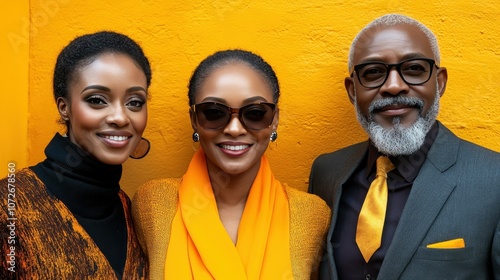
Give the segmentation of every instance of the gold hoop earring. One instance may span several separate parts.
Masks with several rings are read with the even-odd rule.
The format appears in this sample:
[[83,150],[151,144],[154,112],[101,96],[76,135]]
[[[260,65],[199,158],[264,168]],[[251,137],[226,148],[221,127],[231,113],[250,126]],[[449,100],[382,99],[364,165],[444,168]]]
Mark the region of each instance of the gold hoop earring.
[[146,139],[142,137],[138,144],[134,150],[129,156],[130,158],[135,159],[140,159],[144,157],[149,153],[151,145],[149,141]]

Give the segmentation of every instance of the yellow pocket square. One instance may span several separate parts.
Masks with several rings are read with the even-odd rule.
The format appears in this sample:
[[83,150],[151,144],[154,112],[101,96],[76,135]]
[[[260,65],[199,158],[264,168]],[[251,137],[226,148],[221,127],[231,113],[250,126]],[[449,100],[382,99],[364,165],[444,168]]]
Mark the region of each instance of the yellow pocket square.
[[443,249],[454,249],[465,248],[465,242],[463,238],[458,238],[456,239],[455,239],[439,242],[427,245],[426,247],[428,248]]

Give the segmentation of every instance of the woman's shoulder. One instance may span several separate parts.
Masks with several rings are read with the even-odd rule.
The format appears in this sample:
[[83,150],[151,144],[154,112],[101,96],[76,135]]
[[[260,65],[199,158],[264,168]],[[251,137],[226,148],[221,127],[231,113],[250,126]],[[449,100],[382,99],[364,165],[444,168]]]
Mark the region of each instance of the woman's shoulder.
[[170,229],[171,223],[176,213],[178,200],[178,191],[181,180],[180,178],[168,178],[149,181],[141,186],[133,197],[132,204],[132,215],[136,232],[140,243],[143,249],[150,258],[150,264],[154,262],[150,269],[156,271],[163,265],[170,236]]
[[35,180],[39,178],[36,175],[30,168],[26,167],[18,170],[11,170],[15,172],[9,172],[6,177],[2,178],[0,178],[0,181],[9,181],[14,182],[20,179],[26,180],[28,179]]
[[13,172],[9,172],[6,177],[0,179],[0,184],[5,187],[0,189],[0,194],[11,193],[14,197],[16,194],[31,195],[35,195],[44,190],[38,186],[43,186],[43,183],[33,171],[29,168],[24,168]]
[[284,185],[289,201],[290,219],[292,227],[296,227],[302,231],[324,233],[328,229],[331,217],[331,210],[327,204],[318,196]]
[[302,191],[284,184],[285,191],[288,197],[291,209],[295,210],[299,210],[299,212],[303,212],[309,216],[320,215],[320,217],[329,217],[331,211],[325,201],[319,197],[319,196]]
[[322,199],[315,195],[284,185],[285,191],[288,197],[290,213],[290,254],[294,276],[299,279],[317,279],[316,274],[323,250],[326,239],[325,237],[329,227],[331,214],[330,209]]
[[178,191],[179,185],[180,187],[181,178],[165,178],[163,179],[151,180],[141,185],[134,196],[134,201],[138,196],[138,198],[143,197],[149,197],[147,198],[156,197],[160,197],[165,198],[165,196],[176,196]]
[[181,180],[180,178],[168,178],[164,179],[160,179],[149,181],[141,185],[133,197],[132,202],[132,208],[133,212],[138,213],[152,212],[150,213],[162,212],[166,209],[175,209],[178,198],[178,191]]
[[[9,172],[6,177],[0,179],[0,195],[2,198],[0,201],[0,207],[5,210],[0,213],[1,216],[9,214],[10,215],[19,214],[37,204],[44,203],[50,197],[45,190],[43,183],[41,181],[31,169],[27,168],[23,168],[14,172]],[[18,203],[24,206],[21,210],[17,208]]]

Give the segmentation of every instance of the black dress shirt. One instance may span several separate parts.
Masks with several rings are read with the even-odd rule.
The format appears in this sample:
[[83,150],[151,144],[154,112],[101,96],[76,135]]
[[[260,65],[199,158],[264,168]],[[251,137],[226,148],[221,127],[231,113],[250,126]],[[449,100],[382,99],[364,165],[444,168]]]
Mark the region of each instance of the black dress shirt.
[[359,213],[370,185],[376,175],[376,159],[381,155],[375,147],[370,143],[367,153],[359,166],[343,186],[338,211],[338,216],[332,238],[333,252],[339,279],[343,280],[376,279],[385,256],[392,240],[415,178],[416,178],[429,150],[437,135],[438,129],[436,122],[427,134],[423,145],[418,151],[411,155],[389,157],[396,169],[388,173],[388,201],[385,221],[383,230],[381,246],[370,259],[367,264],[363,258],[355,240],[356,231]]

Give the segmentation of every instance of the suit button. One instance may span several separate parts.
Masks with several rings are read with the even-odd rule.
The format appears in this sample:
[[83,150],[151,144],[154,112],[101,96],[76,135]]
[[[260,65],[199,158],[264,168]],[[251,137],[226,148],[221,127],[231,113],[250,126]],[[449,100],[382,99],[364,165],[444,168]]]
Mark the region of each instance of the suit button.
[[365,276],[365,280],[371,280],[372,278],[373,277],[369,274],[366,274]]

